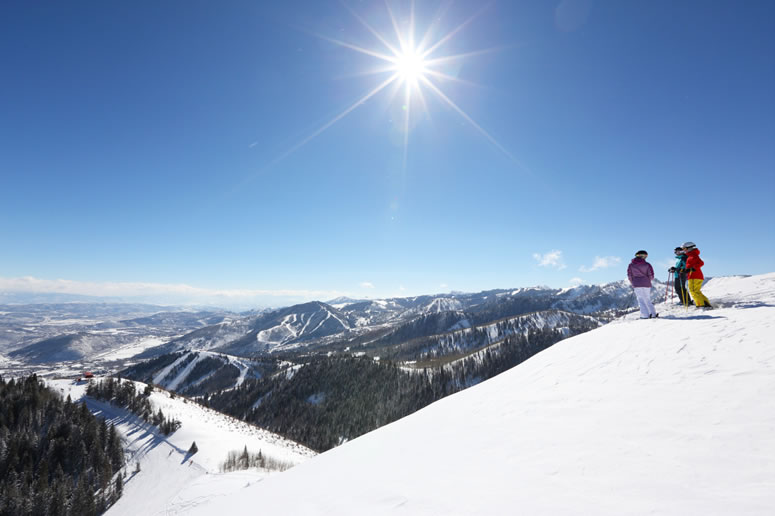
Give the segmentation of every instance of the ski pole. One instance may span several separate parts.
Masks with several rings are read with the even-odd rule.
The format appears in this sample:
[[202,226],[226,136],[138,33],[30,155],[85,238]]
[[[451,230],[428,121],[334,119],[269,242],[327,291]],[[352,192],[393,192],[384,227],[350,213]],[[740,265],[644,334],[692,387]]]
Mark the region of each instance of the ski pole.
[[688,311],[689,301],[688,280],[688,273],[687,275],[687,279],[686,283],[684,287],[684,299],[685,309],[687,313]]
[[666,289],[665,298],[665,302],[667,302],[668,298],[668,293],[670,282],[670,271],[669,274],[668,279],[666,282]]

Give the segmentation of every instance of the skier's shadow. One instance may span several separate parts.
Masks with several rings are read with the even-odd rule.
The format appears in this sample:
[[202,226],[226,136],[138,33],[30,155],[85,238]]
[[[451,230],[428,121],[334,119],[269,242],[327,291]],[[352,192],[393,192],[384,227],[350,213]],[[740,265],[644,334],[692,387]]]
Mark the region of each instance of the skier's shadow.
[[753,302],[749,303],[743,303],[734,305],[734,308],[741,308],[745,309],[754,308],[763,308],[761,307],[771,308],[775,307],[775,305],[767,303],[759,302]]
[[680,316],[666,316],[661,318],[668,319],[693,320],[703,320],[722,319],[726,318],[722,316],[700,315],[691,315],[689,316],[682,317]]
[[[181,462],[181,465],[185,464],[188,461],[197,453],[195,452],[186,451],[184,456]],[[177,450],[182,453],[182,450],[180,449]]]

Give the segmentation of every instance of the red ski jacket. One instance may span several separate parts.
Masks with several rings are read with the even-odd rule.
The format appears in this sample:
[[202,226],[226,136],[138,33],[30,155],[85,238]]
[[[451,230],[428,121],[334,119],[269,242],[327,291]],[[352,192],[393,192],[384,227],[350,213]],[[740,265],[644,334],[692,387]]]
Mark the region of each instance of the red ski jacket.
[[694,269],[694,271],[688,273],[688,279],[704,279],[704,276],[700,268],[704,265],[704,262],[699,258],[700,250],[695,248],[687,253],[686,268],[689,269]]

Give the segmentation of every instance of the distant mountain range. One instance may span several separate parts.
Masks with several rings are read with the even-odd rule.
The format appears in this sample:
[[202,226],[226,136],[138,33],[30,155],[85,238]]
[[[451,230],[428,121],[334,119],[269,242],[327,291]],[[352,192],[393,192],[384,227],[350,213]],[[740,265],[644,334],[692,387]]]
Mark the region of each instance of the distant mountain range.
[[[603,322],[606,311],[622,309],[633,304],[632,292],[625,281],[599,286],[583,286],[569,289],[531,288],[489,290],[477,293],[457,293],[371,300],[337,298],[327,303],[315,301],[270,311],[253,311],[240,314],[221,311],[201,311],[142,304],[85,302],[86,296],[80,296],[82,303],[0,304],[0,352],[20,363],[39,364],[87,360],[101,353],[123,347],[129,349],[138,338],[154,337],[162,340],[161,344],[136,350],[136,361],[179,351],[211,350],[242,357],[278,353],[295,353],[322,349],[378,352],[381,346],[401,344],[417,339],[480,326],[497,320],[545,310],[560,310],[577,314],[593,314]],[[395,350],[382,350],[388,356],[395,356]],[[0,294],[0,299],[9,300],[9,294]]]
[[[595,314],[599,321],[606,321],[606,312],[627,309],[633,302],[632,290],[625,281],[599,286],[582,286],[570,289],[530,288],[485,291],[471,294],[462,293],[377,300],[355,300],[339,298],[327,303],[316,301],[249,316],[228,318],[217,324],[204,327],[170,341],[164,345],[146,350],[142,356],[147,358],[171,352],[195,350],[214,350],[238,356],[252,356],[267,353],[291,352],[329,347],[334,350],[357,346],[375,348],[379,343],[404,341],[480,326],[499,320],[530,313],[551,310],[584,315]],[[655,288],[655,299],[660,290]]]

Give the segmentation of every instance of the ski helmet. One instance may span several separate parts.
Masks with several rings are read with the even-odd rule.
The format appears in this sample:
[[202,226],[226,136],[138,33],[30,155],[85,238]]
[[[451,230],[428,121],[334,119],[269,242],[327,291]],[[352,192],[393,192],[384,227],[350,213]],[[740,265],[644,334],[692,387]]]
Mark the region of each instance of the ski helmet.
[[635,253],[636,258],[637,257],[642,257],[644,258],[648,256],[648,255],[647,251],[643,250],[640,250]]
[[678,254],[683,252],[683,247],[679,247],[681,246],[674,248],[674,253]]
[[694,242],[688,241],[683,244],[683,248],[690,250],[696,248],[696,244]]

